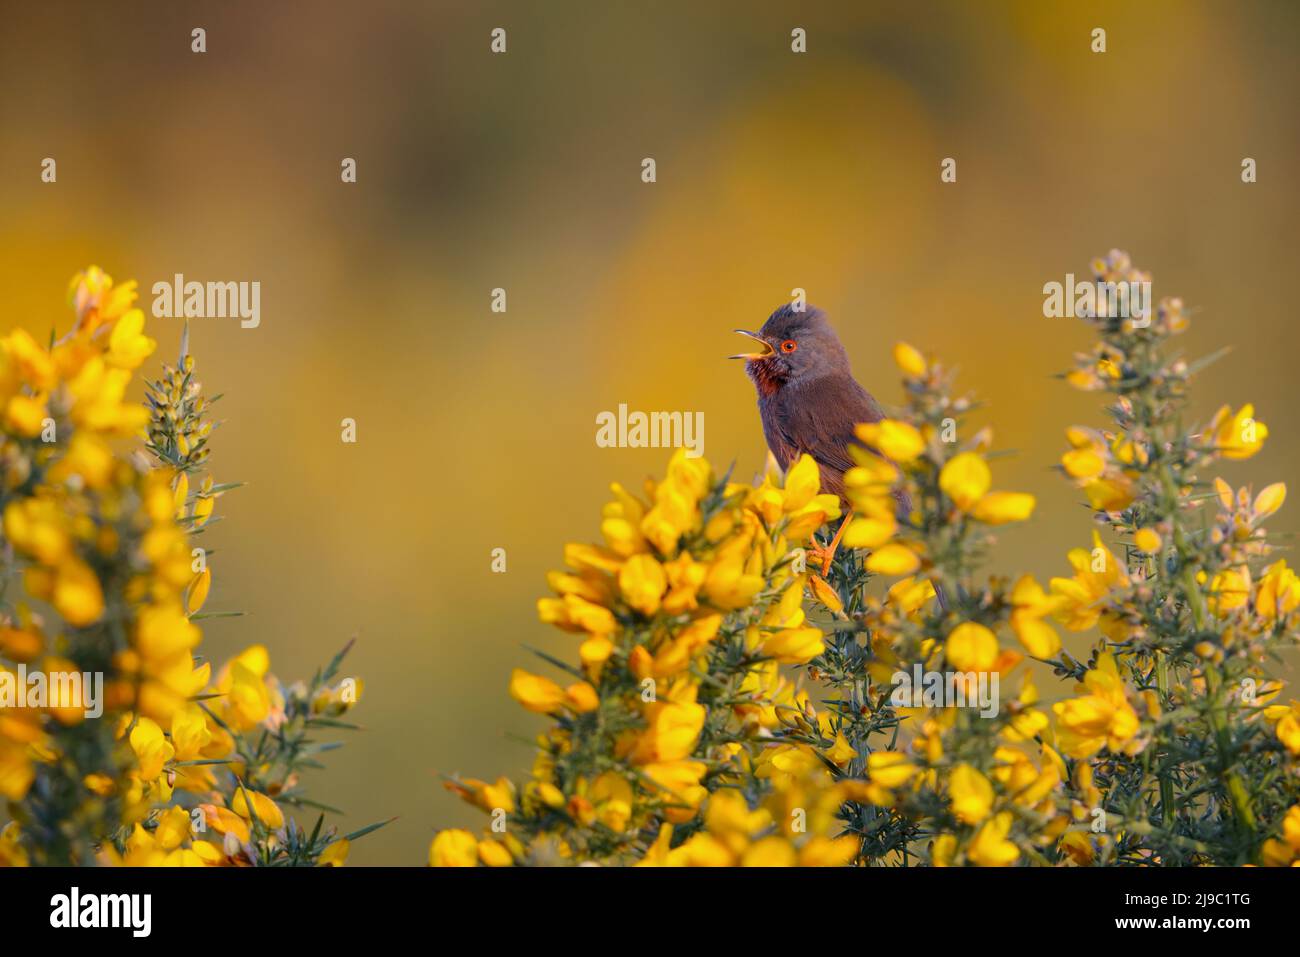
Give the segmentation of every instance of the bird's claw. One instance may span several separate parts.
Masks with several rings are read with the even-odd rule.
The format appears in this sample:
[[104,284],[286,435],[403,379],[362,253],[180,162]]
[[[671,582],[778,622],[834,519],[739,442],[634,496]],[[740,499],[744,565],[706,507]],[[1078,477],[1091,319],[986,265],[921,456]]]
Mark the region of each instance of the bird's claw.
[[819,566],[821,575],[824,579],[828,574],[836,552],[838,542],[831,545],[822,545],[814,539],[807,551],[808,564],[814,567]]
[[811,546],[808,551],[813,562],[820,562],[820,570],[823,578],[827,576],[844,534],[853,516],[853,511],[851,508],[841,522],[839,528],[828,545],[823,546],[814,537],[811,541]]

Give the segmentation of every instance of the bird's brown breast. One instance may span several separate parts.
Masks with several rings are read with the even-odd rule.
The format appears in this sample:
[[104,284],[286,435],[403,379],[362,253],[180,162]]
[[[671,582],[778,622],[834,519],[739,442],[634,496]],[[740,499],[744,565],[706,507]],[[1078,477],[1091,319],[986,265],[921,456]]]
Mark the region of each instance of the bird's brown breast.
[[849,450],[852,445],[864,447],[854,432],[858,424],[878,421],[884,416],[878,403],[849,375],[826,375],[809,381],[781,383],[765,394],[756,377],[755,382],[759,387],[759,409],[767,445],[780,466],[785,470],[802,454],[810,454],[819,465],[822,491],[837,495],[847,507],[844,495],[844,473],[855,464]]

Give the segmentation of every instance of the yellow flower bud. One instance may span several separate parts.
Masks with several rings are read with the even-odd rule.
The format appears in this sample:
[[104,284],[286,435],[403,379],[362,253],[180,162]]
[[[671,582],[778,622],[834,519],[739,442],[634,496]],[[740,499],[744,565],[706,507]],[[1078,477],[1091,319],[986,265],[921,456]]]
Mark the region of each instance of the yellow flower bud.
[[975,824],[987,818],[991,811],[994,798],[994,791],[992,785],[980,771],[970,765],[962,763],[953,768],[949,782],[949,796],[953,812],[958,819],[967,824]]
[[905,464],[912,461],[924,451],[925,443],[921,433],[908,423],[896,420],[885,419],[878,422],[859,424],[855,431],[856,435],[868,446],[895,463]]
[[1134,545],[1141,552],[1145,554],[1156,554],[1162,549],[1162,539],[1155,530],[1150,528],[1141,528],[1134,534]]
[[339,839],[326,847],[317,860],[317,866],[324,867],[337,867],[345,865],[350,850],[350,841],[346,839]]
[[477,865],[478,859],[477,840],[469,831],[461,829],[448,829],[439,832],[432,841],[429,852],[429,865],[435,867],[472,867]]
[[872,553],[865,563],[868,570],[874,573],[893,576],[909,575],[920,567],[920,559],[916,552],[901,544],[886,544]]
[[267,795],[240,787],[235,792],[231,800],[231,809],[242,818],[251,820],[248,806],[250,801],[253,813],[258,821],[271,830],[276,830],[284,825],[284,817],[279,808]]
[[992,668],[997,658],[999,648],[996,636],[985,626],[975,622],[962,622],[949,634],[945,647],[945,654],[949,663],[960,671],[984,672]]
[[763,654],[786,664],[803,664],[825,651],[822,631],[813,627],[783,629],[772,634],[764,640],[761,649]]
[[989,493],[980,499],[971,513],[976,520],[992,525],[998,525],[1016,521],[1023,521],[1028,519],[1032,513],[1036,503],[1035,497],[1028,493],[998,491]]
[[565,704],[565,694],[558,684],[546,678],[515,668],[511,675],[509,690],[511,696],[528,710],[544,714],[553,712]]
[[599,697],[595,689],[590,683],[584,681],[572,684],[565,689],[565,697],[570,708],[579,713],[584,713],[596,710],[599,706]]
[[1253,504],[1253,511],[1257,517],[1266,517],[1278,511],[1284,503],[1286,495],[1286,484],[1281,482],[1271,484],[1265,488],[1257,495]]
[[894,751],[877,751],[869,755],[867,761],[867,775],[872,782],[887,788],[896,788],[906,783],[917,771],[916,766],[901,753]]
[[963,452],[955,456],[945,464],[941,471],[939,481],[940,487],[959,509],[967,511],[985,495],[991,482],[991,474],[987,464],[982,457],[972,452]]
[[647,617],[653,616],[659,609],[661,598],[667,587],[667,579],[664,569],[654,557],[648,554],[632,555],[624,564],[618,577],[620,591],[627,604]]
[[909,377],[918,378],[925,375],[927,370],[927,364],[921,353],[911,345],[900,341],[893,347],[893,358],[899,369]]

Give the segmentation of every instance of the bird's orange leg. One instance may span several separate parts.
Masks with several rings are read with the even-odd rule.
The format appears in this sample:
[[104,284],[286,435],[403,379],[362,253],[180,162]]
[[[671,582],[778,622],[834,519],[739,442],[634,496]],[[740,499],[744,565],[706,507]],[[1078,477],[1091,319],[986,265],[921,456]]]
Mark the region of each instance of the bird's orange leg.
[[821,561],[821,574],[824,578],[828,573],[833,560],[845,531],[854,514],[854,510],[849,508],[838,530],[829,545],[825,546],[815,545],[811,550],[813,561]]

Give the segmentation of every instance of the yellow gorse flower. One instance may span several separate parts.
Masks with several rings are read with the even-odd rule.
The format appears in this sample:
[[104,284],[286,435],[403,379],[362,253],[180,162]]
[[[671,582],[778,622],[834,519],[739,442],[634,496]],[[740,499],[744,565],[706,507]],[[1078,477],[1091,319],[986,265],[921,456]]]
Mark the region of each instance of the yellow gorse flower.
[[922,354],[912,346],[903,342],[899,342],[894,346],[893,357],[896,364],[905,375],[915,378],[923,376],[927,373],[927,364]]
[[939,486],[960,510],[968,511],[978,503],[989,489],[991,482],[991,473],[987,464],[978,454],[971,452],[962,452],[950,459],[943,467],[940,473]]
[[949,778],[949,795],[953,814],[962,822],[968,824],[976,824],[986,819],[991,812],[994,801],[994,792],[992,784],[979,770],[967,764],[960,764],[953,769]]
[[[16,614],[0,613],[0,658],[38,663],[49,675],[89,671],[104,673],[104,722],[86,723],[84,702],[60,701],[42,709],[0,709],[0,791],[30,828],[6,827],[0,863],[171,865],[312,863],[333,846],[332,863],[342,863],[348,843],[330,827],[288,845],[277,832],[291,825],[267,792],[298,796],[298,772],[315,747],[305,741],[308,721],[322,710],[312,706],[338,662],[311,683],[286,690],[270,675],[267,649],[254,645],[211,680],[212,666],[196,664],[201,615],[211,593],[213,571],[189,536],[212,517],[216,499],[229,489],[199,475],[213,428],[184,334],[179,361],[148,387],[148,406],[128,397],[134,375],[158,349],[146,329],[135,282],[120,284],[94,266],[71,280],[67,298],[76,318],[67,332],[46,346],[21,329],[0,336],[0,521],[8,548],[0,561]],[[43,658],[46,628],[58,636],[60,656]],[[251,746],[238,737],[275,731],[274,743]],[[64,837],[58,846],[41,846],[32,835],[57,831]],[[191,814],[200,810],[212,834],[191,833]],[[46,620],[35,619],[27,605],[32,598],[51,606]],[[348,678],[344,707],[327,706],[337,715],[355,700],[357,683]],[[189,806],[181,791],[207,799],[197,809]],[[239,813],[256,814],[262,826],[253,829]]]
[[[530,780],[518,786],[467,779],[448,786],[489,813],[511,800],[509,836],[440,831],[428,850],[432,864],[470,866],[586,863],[649,866],[798,866],[927,862],[933,866],[1290,863],[1300,855],[1300,706],[1273,703],[1281,690],[1262,665],[1300,632],[1300,578],[1276,555],[1265,522],[1286,500],[1281,482],[1255,493],[1203,478],[1216,458],[1248,458],[1267,435],[1249,407],[1221,412],[1208,429],[1186,433],[1178,423],[1192,364],[1162,357],[1163,341],[1188,327],[1181,302],[1165,298],[1149,317],[1087,315],[1099,341],[1077,357],[1067,380],[1081,388],[1114,393],[1112,430],[1070,427],[1060,468],[1110,534],[1068,553],[1068,575],[981,578],[976,569],[994,545],[994,527],[1031,518],[1035,496],[993,488],[991,431],[965,434],[959,424],[973,402],[955,393],[944,364],[903,343],[894,348],[908,403],[883,420],[858,426],[843,490],[854,511],[830,574],[810,574],[801,547],[839,514],[839,502],[821,492],[818,464],[806,456],[750,486],[719,479],[706,462],[675,454],[664,477],[636,496],[617,484],[602,514],[600,543],[564,546],[565,570],[551,573],[538,617],[573,635],[573,667],[548,658],[566,678],[515,671],[510,691],[526,708],[547,715]],[[1025,656],[1078,683],[1073,693],[1045,705]],[[1123,253],[1113,252],[1093,265],[1102,283],[1150,281]],[[1123,831],[1090,831],[1096,811],[1124,810]],[[1081,660],[1065,649],[1057,626],[1095,647]]]
[[1255,610],[1262,618],[1270,620],[1285,617],[1300,608],[1300,579],[1284,560],[1279,560],[1268,567],[1259,583],[1254,602]]
[[1058,720],[1057,736],[1062,750],[1071,757],[1087,758],[1108,746],[1113,751],[1128,750],[1130,754],[1141,745],[1133,740],[1140,729],[1137,711],[1128,703],[1125,686],[1119,675],[1113,655],[1103,654],[1098,657],[1096,667],[1086,673],[1083,682],[1084,695],[1052,705]]
[[870,448],[876,450],[889,461],[904,465],[918,457],[925,450],[925,441],[920,431],[907,422],[890,419],[884,419],[879,422],[859,425],[856,430],[857,437]]
[[984,625],[974,622],[962,622],[950,633],[945,644],[945,653],[950,664],[960,672],[987,672],[993,668],[997,660],[999,648],[996,636]]
[[1234,413],[1228,405],[1222,406],[1206,428],[1205,433],[1212,441],[1214,450],[1224,458],[1237,460],[1249,458],[1259,451],[1268,435],[1268,429],[1263,423],[1255,420],[1253,404],[1247,403]]
[[1084,630],[1097,624],[1107,612],[1106,600],[1115,592],[1128,587],[1130,582],[1124,568],[1110,549],[1103,544],[1098,533],[1093,532],[1093,550],[1074,549],[1069,552],[1068,559],[1075,572],[1072,578],[1054,577],[1050,582],[1051,591],[1058,601],[1056,616],[1066,628],[1075,631]]

